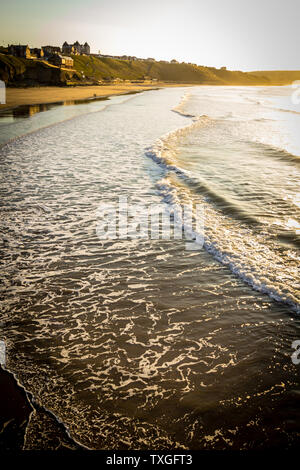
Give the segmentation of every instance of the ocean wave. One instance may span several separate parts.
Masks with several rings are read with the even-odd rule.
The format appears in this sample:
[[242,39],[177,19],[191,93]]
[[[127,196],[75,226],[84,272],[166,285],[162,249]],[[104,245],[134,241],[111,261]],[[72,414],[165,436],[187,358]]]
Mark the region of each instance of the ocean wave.
[[289,113],[293,114],[300,115],[300,112],[292,109],[278,107],[270,100],[264,100],[254,99],[249,97],[245,97],[245,99],[249,102],[258,106],[264,106],[266,109],[278,112]]
[[278,159],[284,161],[288,160],[288,161],[296,163],[300,163],[300,155],[297,155],[290,152],[283,147],[277,146],[272,144],[272,145],[256,140],[253,140],[245,139],[244,142],[251,146],[263,151],[265,156]]
[[[259,225],[259,221],[241,208],[227,197],[220,194],[207,184],[206,181],[195,178],[189,170],[183,168],[178,157],[178,149],[181,139],[197,128],[213,125],[217,121],[206,116],[194,116],[190,124],[165,135],[154,144],[151,149],[147,149],[146,155],[169,172],[166,176],[157,186],[163,199],[171,205],[178,204],[182,201],[199,199],[205,207],[205,227],[204,248],[217,260],[228,267],[232,272],[255,290],[268,295],[272,299],[284,303],[299,313],[300,309],[300,300],[297,294],[297,275],[294,268],[294,262],[289,259],[289,251],[284,255],[278,255],[277,250],[270,234],[266,233],[261,224],[261,231],[253,230],[255,225]],[[249,142],[253,145],[261,146],[269,151],[270,155],[275,155],[279,158],[297,158],[282,150],[278,156],[278,149],[261,143]],[[289,233],[284,234],[280,233],[278,239],[283,237],[287,240],[295,242],[295,237]],[[186,96],[175,110],[184,113],[184,105],[186,101]],[[174,174],[173,180],[169,175]]]
[[[231,272],[249,285],[255,290],[267,295],[272,299],[286,304],[300,314],[300,300],[297,293],[297,261],[292,250],[286,252],[285,256],[278,255],[272,243],[266,243],[267,237],[265,233],[255,234],[249,226],[238,224],[225,216],[206,201],[202,201],[205,215],[204,240],[203,248],[218,261],[229,268]],[[164,200],[173,205],[178,205],[180,200],[185,202],[194,200],[194,195],[185,187],[172,183],[171,179],[165,180],[158,187]]]
[[289,109],[273,107],[274,106],[270,107],[272,106],[268,107],[268,108],[273,110],[276,111],[287,113],[296,114],[296,115],[300,115],[300,112],[298,111],[293,110]]

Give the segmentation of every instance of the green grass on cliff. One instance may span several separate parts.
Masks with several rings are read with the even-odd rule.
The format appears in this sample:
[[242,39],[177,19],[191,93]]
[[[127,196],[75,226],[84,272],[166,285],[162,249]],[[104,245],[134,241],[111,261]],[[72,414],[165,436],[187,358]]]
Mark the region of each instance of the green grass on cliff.
[[277,85],[288,85],[292,83],[293,81],[300,80],[300,71],[258,71],[254,72],[250,72],[250,74],[258,76],[258,77],[263,76],[267,78],[272,84]]
[[213,85],[244,84],[250,85],[255,84],[268,84],[268,79],[261,77],[257,77],[252,74],[222,70],[189,64],[183,63],[179,63],[153,62],[145,60],[141,61],[132,61],[107,58],[100,58],[93,56],[73,56],[75,69],[79,74],[83,74],[86,78],[94,80],[109,80],[118,78],[128,80],[141,80],[145,78],[156,79],[160,81],[190,83],[209,84]]
[[74,62],[74,70],[64,70],[48,66],[45,62],[14,57],[0,51],[0,79],[5,81],[9,86],[28,86],[49,85],[86,84],[99,83],[99,81],[110,81],[116,79],[135,81],[147,79],[155,79],[159,81],[213,85],[267,85],[292,83],[293,80],[300,79],[300,72],[253,72],[247,73],[181,63],[154,62],[145,60],[139,61],[134,61],[92,56],[73,56]]

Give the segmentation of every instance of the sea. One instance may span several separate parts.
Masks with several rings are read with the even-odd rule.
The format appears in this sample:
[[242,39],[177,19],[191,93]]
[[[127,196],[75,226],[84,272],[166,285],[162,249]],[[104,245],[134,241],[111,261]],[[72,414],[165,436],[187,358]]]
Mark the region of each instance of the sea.
[[[300,214],[300,108],[292,86],[270,87],[195,86],[191,87],[173,87],[85,102],[15,108],[0,114],[1,244],[1,294],[0,339],[5,347],[5,367],[25,391],[33,406],[24,437],[24,450],[68,447],[60,439],[62,427],[71,442],[85,449],[139,449],[249,450],[298,448],[300,440],[300,316],[299,260]],[[202,243],[192,250],[184,238],[152,236],[99,237],[99,207],[117,204],[121,197],[131,205],[168,208],[186,205],[201,207],[203,217]]]

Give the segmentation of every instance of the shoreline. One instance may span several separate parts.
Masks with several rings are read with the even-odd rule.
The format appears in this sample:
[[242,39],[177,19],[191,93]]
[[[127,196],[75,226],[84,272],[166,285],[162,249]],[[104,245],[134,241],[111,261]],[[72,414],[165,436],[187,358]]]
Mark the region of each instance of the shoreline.
[[[106,99],[112,96],[117,96],[134,93],[138,93],[151,90],[157,90],[162,88],[185,87],[214,86],[218,87],[219,85],[211,85],[198,83],[164,82],[157,82],[154,84],[150,83],[140,84],[131,83],[125,84],[103,85],[92,85],[68,87],[55,86],[27,87],[22,87],[18,88],[10,87],[6,87],[6,104],[0,104],[0,113],[11,110],[24,106],[62,105],[80,104],[89,101],[100,99]],[[275,85],[272,84],[264,86],[285,86],[283,85]],[[234,85],[220,85],[223,86],[236,86]],[[260,85],[250,85],[253,86],[262,86]]]
[[23,447],[26,430],[33,408],[24,388],[20,385],[14,375],[5,368],[0,365],[0,383],[1,387],[0,416],[0,432],[1,436],[0,443],[0,452],[13,451],[20,451]]
[[[13,452],[22,453],[24,450],[29,451],[61,451],[59,452],[81,451],[86,452],[88,449],[72,438],[64,424],[50,411],[38,404],[31,392],[26,391],[25,387],[20,383],[16,375],[11,371],[0,365],[0,382],[2,393],[0,404],[0,453],[9,453]],[[26,442],[26,433],[32,434],[32,431],[28,430],[32,426],[37,434],[33,440],[31,435],[29,438],[30,443]],[[37,422],[38,426],[34,423]]]
[[86,100],[103,99],[116,95],[120,95],[158,89],[166,87],[181,87],[196,86],[195,84],[171,83],[158,82],[154,84],[127,84],[117,85],[79,86],[70,88],[62,87],[42,87],[20,88],[6,88],[6,104],[0,104],[0,112],[16,108],[20,106],[28,106],[49,104],[61,104],[65,103],[70,104],[74,101],[78,102]]

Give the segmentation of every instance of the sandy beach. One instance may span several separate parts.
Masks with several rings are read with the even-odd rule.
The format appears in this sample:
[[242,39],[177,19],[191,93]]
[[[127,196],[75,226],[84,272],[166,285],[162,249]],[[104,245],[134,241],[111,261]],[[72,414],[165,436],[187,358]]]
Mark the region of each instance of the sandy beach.
[[0,110],[14,107],[22,105],[30,105],[68,101],[85,99],[99,97],[105,97],[114,95],[118,95],[130,92],[137,92],[152,89],[159,87],[190,86],[185,84],[170,84],[162,82],[158,82],[154,84],[138,84],[130,83],[126,84],[94,86],[58,87],[52,86],[47,87],[13,88],[6,88],[6,104],[0,105]]

